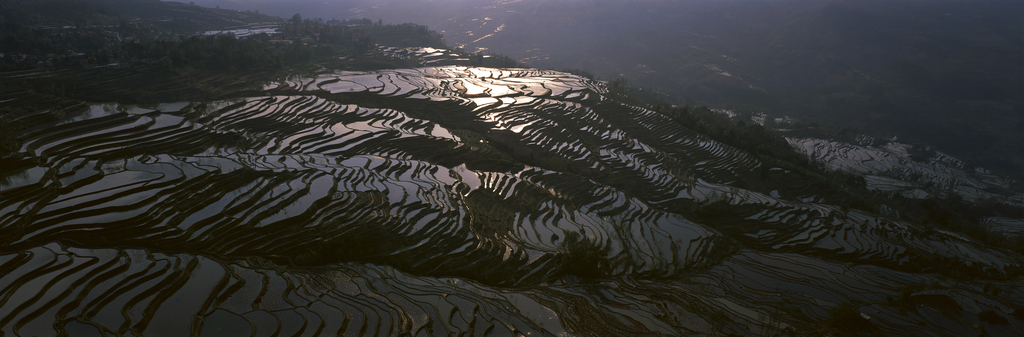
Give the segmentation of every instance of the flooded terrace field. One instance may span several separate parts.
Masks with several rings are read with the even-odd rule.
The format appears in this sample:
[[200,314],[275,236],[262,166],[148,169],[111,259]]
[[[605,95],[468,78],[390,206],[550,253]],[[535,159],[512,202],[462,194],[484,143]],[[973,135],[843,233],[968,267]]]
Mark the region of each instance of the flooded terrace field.
[[[342,71],[286,78],[216,100],[157,104],[67,102],[45,109],[48,98],[29,92],[6,95],[5,105],[26,107],[10,118],[29,120],[41,115],[56,116],[17,133],[18,155],[5,160],[0,198],[0,328],[8,335],[111,334],[156,335],[548,335],[554,336],[739,334],[764,335],[846,328],[885,335],[1019,335],[1024,333],[1023,257],[953,233],[928,229],[890,216],[843,208],[810,199],[786,199],[737,187],[737,182],[757,176],[764,165],[755,156],[697,133],[658,113],[610,99],[605,83],[555,71],[449,66],[355,72]],[[444,50],[412,52],[425,60],[444,59]]]

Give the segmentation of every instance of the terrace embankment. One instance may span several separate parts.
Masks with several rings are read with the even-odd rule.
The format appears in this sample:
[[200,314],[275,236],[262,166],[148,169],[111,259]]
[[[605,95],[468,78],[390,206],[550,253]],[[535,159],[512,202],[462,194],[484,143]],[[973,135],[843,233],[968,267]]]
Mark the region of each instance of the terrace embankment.
[[27,107],[7,116],[16,121],[43,115],[13,137],[15,152],[5,161],[0,217],[0,324],[11,335],[85,334],[91,332],[145,335],[162,334],[401,335],[616,335],[759,334],[849,331],[850,323],[868,333],[934,334],[939,333],[1012,335],[1024,332],[1024,289],[1019,284],[1024,257],[955,233],[933,230],[897,218],[803,199],[793,200],[736,187],[737,182],[759,178],[766,164],[753,155],[700,134],[655,111],[611,100],[605,83],[555,71],[452,66],[408,69],[324,72],[226,90],[216,98],[157,104],[71,102],[57,114],[33,104],[41,96],[26,91],[4,103]]

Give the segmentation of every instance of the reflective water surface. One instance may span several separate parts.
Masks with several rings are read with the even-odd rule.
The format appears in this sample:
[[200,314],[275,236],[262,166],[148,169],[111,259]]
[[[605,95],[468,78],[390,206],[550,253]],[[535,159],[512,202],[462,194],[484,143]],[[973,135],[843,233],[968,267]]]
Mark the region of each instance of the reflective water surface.
[[[710,139],[652,111],[609,100],[605,84],[554,71],[449,66],[362,72],[336,72],[266,84],[262,92],[217,102],[174,102],[147,108],[108,109],[102,105],[20,134],[26,160],[4,174],[0,216],[0,330],[10,335],[337,335],[685,335],[728,333],[748,335],[817,329],[835,306],[850,302],[867,324],[881,334],[1021,335],[1024,289],[1019,282],[1023,258],[952,233],[929,230],[891,216],[846,209],[809,199],[789,200],[732,186],[736,181],[766,165],[748,153]],[[935,271],[939,268],[960,268],[988,277],[984,280],[962,280]],[[693,209],[716,201],[729,211],[696,220]]]

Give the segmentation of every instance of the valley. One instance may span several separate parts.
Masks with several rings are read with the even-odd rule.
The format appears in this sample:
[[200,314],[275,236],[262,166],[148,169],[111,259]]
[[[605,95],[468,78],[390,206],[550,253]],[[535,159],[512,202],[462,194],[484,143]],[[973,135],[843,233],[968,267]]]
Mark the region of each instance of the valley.
[[[1024,206],[1019,181],[970,165],[938,149],[869,136],[827,137],[837,129],[781,120],[779,129],[770,117],[646,100],[623,80],[599,80],[584,72],[529,68],[510,58],[444,47],[439,36],[422,26],[352,21],[329,23],[297,16],[267,35],[274,25],[199,27],[194,33],[131,51],[157,61],[110,69],[26,67],[0,72],[4,148],[0,180],[0,335],[400,336],[913,335],[1024,335]],[[225,56],[217,50],[263,51]],[[200,35],[212,31],[235,31],[232,35]]]

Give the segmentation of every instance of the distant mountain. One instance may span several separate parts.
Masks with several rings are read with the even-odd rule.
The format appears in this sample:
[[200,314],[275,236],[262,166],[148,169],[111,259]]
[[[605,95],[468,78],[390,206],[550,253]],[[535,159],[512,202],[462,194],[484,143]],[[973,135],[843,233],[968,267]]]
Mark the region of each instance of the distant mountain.
[[154,0],[88,0],[99,3],[123,13],[128,16],[148,19],[155,22],[163,28],[172,28],[187,31],[200,31],[223,27],[239,26],[252,23],[273,22],[280,22],[281,18],[250,11],[239,11],[198,6],[191,2],[173,2]]
[[251,12],[212,8],[179,2],[167,2],[156,0],[10,0],[4,2],[0,12],[0,26],[7,31],[14,30],[21,26],[70,26],[115,25],[121,22],[134,19],[145,19],[151,24],[167,29],[172,29],[190,32],[241,25],[259,22],[277,22],[280,18]]

